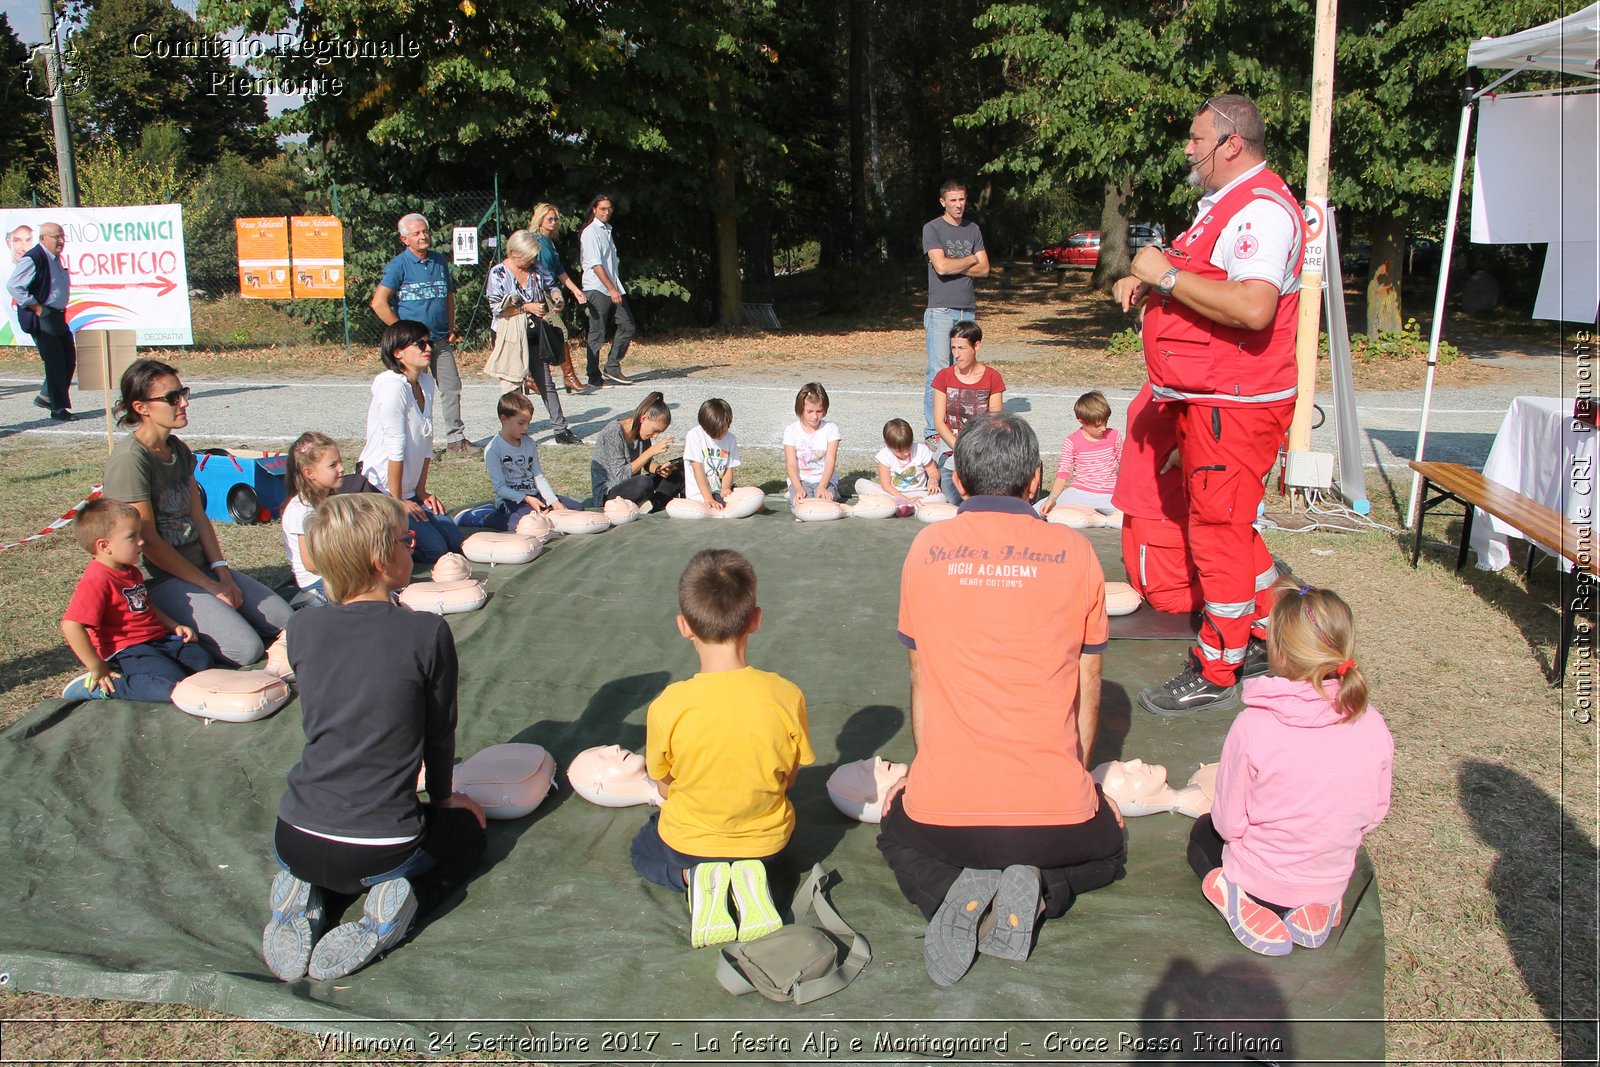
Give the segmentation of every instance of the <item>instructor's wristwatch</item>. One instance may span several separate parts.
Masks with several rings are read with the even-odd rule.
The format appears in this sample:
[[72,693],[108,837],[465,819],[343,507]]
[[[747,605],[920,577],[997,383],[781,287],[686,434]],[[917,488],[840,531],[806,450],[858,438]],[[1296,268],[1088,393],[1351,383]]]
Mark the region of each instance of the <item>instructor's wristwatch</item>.
[[1170,267],[1156,282],[1154,288],[1163,295],[1170,295],[1174,289],[1180,271],[1175,267]]

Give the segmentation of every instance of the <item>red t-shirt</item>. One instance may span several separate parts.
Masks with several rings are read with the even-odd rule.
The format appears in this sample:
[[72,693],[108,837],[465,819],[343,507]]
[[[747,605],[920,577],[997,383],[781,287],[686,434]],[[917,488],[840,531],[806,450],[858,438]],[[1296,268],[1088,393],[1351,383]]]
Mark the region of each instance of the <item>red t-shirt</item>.
[[63,617],[67,621],[79,623],[87,628],[96,652],[102,659],[108,659],[117,652],[138,644],[163,640],[170,634],[157,617],[151,604],[142,572],[137,567],[117,568],[92,560],[79,580]]
[[936,391],[945,393],[946,398],[946,420],[953,432],[958,436],[967,421],[976,415],[986,413],[990,396],[1005,391],[1006,387],[1001,375],[990,366],[985,365],[978,381],[972,384],[963,383],[958,379],[954,366],[941,369],[935,376],[931,387]]
[[1021,499],[974,496],[952,520],[927,526],[916,538],[903,566],[899,620],[900,641],[918,652],[922,729],[903,799],[905,813],[920,823],[950,826],[1073,826],[1094,816],[1098,805],[1094,786],[1078,755],[1079,656],[1104,652],[1108,636],[1102,569],[1087,539],[1069,528],[1044,522]]

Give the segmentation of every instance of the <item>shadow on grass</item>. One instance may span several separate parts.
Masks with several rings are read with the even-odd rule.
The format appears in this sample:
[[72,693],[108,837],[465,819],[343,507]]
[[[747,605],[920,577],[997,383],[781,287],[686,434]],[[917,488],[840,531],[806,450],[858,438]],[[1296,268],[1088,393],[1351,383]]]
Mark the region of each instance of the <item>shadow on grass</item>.
[[[1595,916],[1597,854],[1595,845],[1559,802],[1517,771],[1471,759],[1457,772],[1461,804],[1480,839],[1500,853],[1488,873],[1488,886],[1494,896],[1501,927],[1523,978],[1560,1042],[1564,1062],[1594,1062],[1597,1051],[1595,1022],[1597,950]],[[1592,803],[1592,790],[1577,793]]]
[[1142,1006],[1139,1062],[1207,1063],[1229,1062],[1296,1063],[1296,1053],[1289,1001],[1265,963],[1252,959],[1241,959],[1222,964],[1208,972],[1186,957],[1172,960],[1158,984],[1147,995]]

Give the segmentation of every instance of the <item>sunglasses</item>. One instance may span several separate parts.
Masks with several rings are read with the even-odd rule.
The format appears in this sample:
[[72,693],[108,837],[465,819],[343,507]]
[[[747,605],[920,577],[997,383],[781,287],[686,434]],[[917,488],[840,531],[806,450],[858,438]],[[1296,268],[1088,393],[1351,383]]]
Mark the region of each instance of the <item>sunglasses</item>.
[[189,387],[182,387],[171,391],[146,398],[146,403],[160,401],[175,407],[181,401],[187,401],[192,393]]
[[415,531],[409,529],[402,534],[396,536],[395,540],[397,544],[403,544],[409,549],[414,550],[417,542],[417,535]]
[[412,345],[420,350],[433,348],[431,340],[425,338],[412,343],[414,344]]

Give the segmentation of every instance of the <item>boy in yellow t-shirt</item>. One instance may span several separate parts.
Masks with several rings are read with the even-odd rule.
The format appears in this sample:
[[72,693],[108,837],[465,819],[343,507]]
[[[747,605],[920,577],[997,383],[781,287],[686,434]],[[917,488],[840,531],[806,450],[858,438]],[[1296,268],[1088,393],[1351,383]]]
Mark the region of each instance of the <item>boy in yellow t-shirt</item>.
[[[669,685],[647,710],[647,773],[661,783],[666,799],[633,840],[630,857],[636,870],[649,881],[689,893],[693,947],[752,940],[778,930],[783,924],[770,897],[765,864],[785,847],[795,826],[795,811],[787,796],[799,766],[813,763],[804,696],[796,686],[777,675],[746,664],[747,642],[761,622],[754,570],[747,558],[732,549],[705,549],[693,556],[679,581],[677,628],[695,646],[701,668],[693,678]],[[726,901],[731,888],[738,913],[737,927]]]

